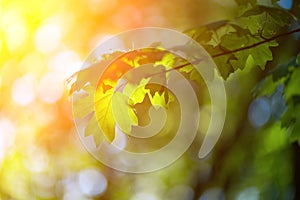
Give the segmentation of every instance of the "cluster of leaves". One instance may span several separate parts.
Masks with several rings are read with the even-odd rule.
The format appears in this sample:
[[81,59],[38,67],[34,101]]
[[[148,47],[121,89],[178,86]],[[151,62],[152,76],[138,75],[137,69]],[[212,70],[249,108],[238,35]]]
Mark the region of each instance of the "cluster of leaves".
[[216,22],[188,30],[184,32],[190,36],[198,42],[210,53],[218,67],[223,78],[225,79],[232,73],[238,69],[243,69],[248,66],[257,66],[264,70],[267,62],[273,60],[271,47],[276,47],[278,44],[277,39],[289,33],[283,32],[291,28],[291,25],[295,18],[291,13],[274,5],[257,5],[255,1],[237,1],[241,4],[239,16],[232,20],[225,20]]
[[270,89],[276,85],[280,84],[284,86],[284,92],[283,94],[287,105],[287,109],[282,118],[281,123],[282,121],[282,126],[289,130],[289,134],[290,142],[298,142],[300,145],[300,117],[299,113],[300,109],[300,93],[299,89],[300,81],[299,76],[300,78],[300,52],[298,55],[293,57],[287,62],[277,66],[278,67],[271,71],[270,75],[264,79],[269,79],[272,84],[265,84],[264,88],[265,90]]
[[[220,151],[221,156],[219,178],[224,186],[228,182],[233,183],[238,175],[236,169],[244,167],[241,171],[249,169],[236,180],[241,186],[243,181],[248,181],[247,176],[251,176],[250,185],[261,184],[261,188],[266,187],[267,180],[271,183],[275,182],[280,176],[283,185],[288,187],[292,178],[291,167],[287,157],[290,152],[281,152],[286,146],[286,140],[300,143],[300,92],[298,88],[300,84],[300,54],[294,56],[287,62],[277,65],[270,62],[274,60],[273,50],[281,46],[280,39],[300,31],[300,29],[294,27],[298,20],[289,12],[277,6],[274,0],[268,4],[258,4],[256,0],[235,0],[239,5],[238,17],[232,20],[223,20],[185,31],[185,33],[202,45],[215,61],[221,75],[226,80],[234,71],[257,67],[264,71],[265,77],[258,83],[256,88],[252,91],[254,98],[264,98],[269,101],[271,110],[269,124],[261,130],[260,135],[245,135],[237,139],[241,144],[233,146],[222,162],[224,152]],[[157,105],[167,108],[176,99],[169,90],[163,86],[149,83],[156,80],[167,83],[170,71],[177,70],[189,80],[202,84],[203,80],[198,72],[193,68],[192,64],[178,58],[173,54],[163,49],[157,43],[154,47],[128,52],[116,52],[103,56],[101,60],[78,73],[76,82],[73,86],[73,90],[79,94],[78,98],[74,100],[74,117],[79,118],[88,118],[88,124],[85,130],[85,136],[92,135],[97,146],[104,139],[102,135],[95,132],[100,127],[108,141],[113,141],[115,136],[115,129],[117,122],[123,132],[129,134],[133,126],[145,126],[150,122],[149,111],[150,107]],[[143,65],[154,64],[148,75],[137,70]],[[112,107],[116,107],[121,118],[116,121]],[[281,165],[281,169],[269,170],[273,164]],[[201,58],[197,58],[194,63],[201,62]],[[242,151],[246,145],[250,147],[246,151]],[[286,138],[286,132],[290,134]],[[105,68],[104,72],[100,71]]]
[[[216,22],[192,29],[186,31],[186,33],[202,45],[211,55],[216,63],[223,78],[226,79],[230,74],[239,69],[243,69],[247,67],[258,67],[262,70],[264,70],[268,62],[273,60],[273,55],[271,47],[275,47],[279,45],[278,39],[300,31],[297,18],[290,12],[276,5],[277,0],[267,4],[258,4],[256,0],[250,1],[237,0],[239,7],[239,15],[233,20],[225,20]],[[291,142],[296,141],[300,142],[300,117],[297,111],[300,109],[299,104],[300,99],[298,87],[300,85],[299,78],[299,53],[298,56],[294,56],[289,62],[278,65],[275,69],[271,69],[268,74],[257,86],[254,91],[254,96],[267,96],[271,103],[272,119],[279,120],[283,114],[282,123],[283,127],[290,128]]]
[[[186,31],[186,33],[200,43],[211,55],[216,63],[223,78],[227,79],[229,75],[239,69],[258,67],[262,70],[263,77],[252,92],[254,100],[252,102],[262,98],[266,100],[270,109],[268,124],[257,131],[259,134],[240,134],[248,133],[250,129],[245,121],[236,134],[235,140],[230,146],[228,152],[220,151],[218,159],[225,155],[224,162],[217,160],[217,173],[214,181],[226,188],[229,194],[232,193],[232,185],[241,189],[254,186],[260,189],[262,199],[298,199],[300,195],[297,191],[299,182],[291,183],[293,179],[297,179],[297,164],[294,173],[292,163],[300,162],[291,156],[291,143],[299,143],[293,146],[299,148],[300,140],[300,108],[299,87],[300,83],[299,76],[300,55],[292,51],[284,52],[288,47],[280,48],[292,40],[291,46],[300,41],[289,36],[300,31],[297,18],[290,12],[277,6],[275,0],[266,4],[260,4],[255,0],[246,1],[242,0],[235,0],[239,5],[239,16],[233,20],[226,20],[217,22]],[[287,62],[279,60],[279,64],[269,61],[274,61],[274,53],[277,49],[282,50],[279,55],[294,56]],[[296,189],[295,193],[289,191],[292,187]],[[272,166],[280,166],[276,170]],[[246,144],[249,149],[244,151]],[[235,196],[229,196],[229,200]]]
[[257,85],[252,92],[255,98],[267,97],[269,100],[270,98],[272,119],[276,121],[281,120],[282,127],[288,130],[289,134],[289,139],[291,143],[296,142],[300,143],[300,117],[299,113],[300,109],[300,93],[299,89],[300,81],[299,76],[300,78],[300,52],[289,60],[280,64],[274,68],[269,70],[268,75],[263,78],[261,82],[257,84]]
[[[160,47],[158,42],[154,47],[128,52],[115,52],[109,55],[104,55],[100,61],[89,67],[80,71],[78,74],[76,82],[73,86],[73,90],[78,91],[82,90],[86,93],[74,102],[74,116],[78,118],[89,117],[89,122],[85,130],[85,136],[93,135],[97,145],[103,140],[102,136],[93,132],[98,129],[98,123],[105,134],[106,139],[113,141],[115,134],[115,127],[116,123],[112,107],[113,102],[117,105],[118,109],[122,114],[122,119],[118,119],[119,125],[123,132],[129,134],[132,126],[140,125],[144,126],[150,122],[148,114],[149,108],[153,105],[159,105],[165,107],[174,99],[171,92],[167,90],[164,86],[155,84],[147,84],[152,80],[158,80],[163,83],[167,83],[168,72],[172,70],[177,70],[190,80],[202,83],[202,78],[190,63],[178,58],[173,54]],[[223,20],[185,31],[186,34],[190,36],[204,47],[214,60],[222,77],[226,80],[230,74],[239,69],[241,70],[247,67],[258,67],[263,70],[265,69],[267,62],[273,60],[272,52],[270,48],[278,46],[277,39],[300,30],[285,31],[291,29],[291,24],[295,22],[295,18],[291,13],[272,4],[268,5],[259,5],[254,1],[236,1],[240,5],[239,16],[233,20]],[[126,74],[131,70],[150,63],[154,63],[155,73],[139,75],[139,73]],[[273,75],[275,79],[281,78],[275,76],[286,76],[287,69],[280,68],[283,72],[277,72]],[[194,62],[201,62],[200,58]],[[106,70],[102,73],[101,71],[104,67]],[[114,95],[115,101],[112,102]]]
[[[132,126],[146,126],[150,121],[149,114],[149,110],[151,106],[157,107],[161,106],[167,108],[170,103],[174,101],[174,95],[166,88],[168,73],[178,63],[185,63],[182,59],[176,57],[172,54],[160,48],[154,48],[150,47],[143,49],[126,52],[115,52],[109,55],[103,55],[101,60],[88,68],[82,70],[76,74],[76,81],[72,86],[73,92],[79,93],[79,98],[74,99],[74,114],[75,118],[88,118],[88,123],[85,129],[85,136],[93,135],[96,145],[99,145],[104,138],[97,130],[101,129],[106,139],[112,143],[115,137],[116,121],[121,130],[126,134],[130,134]],[[150,64],[144,72],[138,71],[139,66]],[[188,64],[179,65],[182,68]],[[116,119],[117,115],[122,117]],[[155,84],[156,82],[163,84]]]

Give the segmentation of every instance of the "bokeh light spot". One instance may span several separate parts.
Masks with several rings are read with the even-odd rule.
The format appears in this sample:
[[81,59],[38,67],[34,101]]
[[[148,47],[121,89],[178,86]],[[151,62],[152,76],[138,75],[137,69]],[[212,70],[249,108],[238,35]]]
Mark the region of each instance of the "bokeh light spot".
[[23,161],[24,163],[24,164],[28,170],[35,173],[42,172],[43,172],[49,168],[47,168],[48,166],[50,161],[48,155],[44,150],[38,147],[32,146],[31,147],[27,149],[26,156]]
[[249,108],[248,114],[248,118],[251,124],[255,127],[260,127],[267,123],[271,115],[271,109],[270,102],[267,97],[261,97],[259,98],[254,100],[251,104]]
[[223,191],[222,189],[218,187],[213,187],[215,188],[211,188],[207,190],[200,196],[199,200],[225,200],[225,196]]
[[141,193],[138,193],[132,196],[131,200],[156,200],[160,199],[155,195],[150,193],[143,192],[139,192]]
[[54,103],[61,98],[62,95],[64,91],[64,83],[62,79],[55,73],[48,73],[41,79],[38,90],[39,97],[46,103]]
[[27,30],[24,24],[25,23],[21,21],[17,21],[6,28],[5,33],[6,40],[9,51],[13,52],[13,51],[17,49],[23,45],[27,38]]
[[7,118],[4,118],[0,119],[0,161],[4,158],[7,148],[8,148],[14,144],[15,134],[15,127],[13,123],[8,119]]
[[37,50],[44,53],[48,53],[56,49],[60,43],[62,32],[61,27],[57,24],[53,24],[49,23],[51,24],[46,24],[41,26],[37,31],[35,37],[35,45]]
[[278,2],[278,6],[279,5],[283,8],[287,9],[291,9],[293,4],[293,0],[281,0]]
[[101,194],[106,190],[107,186],[107,181],[105,177],[99,171],[92,169],[87,169],[82,171],[81,171],[78,178],[80,189],[81,190],[83,194],[90,196],[96,196]]
[[241,191],[237,198],[237,200],[259,200],[259,192],[257,188],[255,187],[251,187],[246,189],[242,191]]
[[34,101],[36,95],[35,86],[35,81],[34,77],[30,74],[27,74],[22,77],[14,81],[12,88],[12,93],[13,101],[18,104],[24,106],[29,104]]
[[48,65],[49,69],[58,73],[63,76],[64,79],[66,79],[79,70],[82,64],[82,63],[77,53],[73,51],[69,50],[65,50],[58,53],[50,60]]

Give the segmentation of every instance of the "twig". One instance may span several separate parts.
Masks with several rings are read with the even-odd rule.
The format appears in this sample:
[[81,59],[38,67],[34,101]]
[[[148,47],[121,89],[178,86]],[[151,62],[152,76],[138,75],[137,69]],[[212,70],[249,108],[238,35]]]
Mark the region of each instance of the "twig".
[[300,28],[293,30],[289,32],[283,33],[272,37],[261,41],[248,46],[243,47],[228,51],[213,55],[210,56],[214,58],[218,57],[234,53],[245,50],[250,49],[265,43],[270,42],[279,38],[282,37],[293,34],[293,33],[300,32]]
[[[270,38],[267,38],[259,42],[252,44],[248,46],[243,47],[228,51],[224,51],[224,52],[213,55],[210,56],[213,58],[215,58],[227,55],[241,51],[253,48],[262,44],[270,42],[279,38],[282,37],[293,34],[294,33],[300,32],[300,28],[287,32],[274,36]],[[194,64],[192,63],[188,63],[187,61],[187,63],[177,66],[169,70],[163,71],[166,72],[174,70],[177,70],[187,66],[190,64]],[[194,62],[198,63],[202,60],[197,60]],[[152,75],[152,76],[157,75],[157,73],[153,74]],[[159,73],[161,73],[160,71]]]

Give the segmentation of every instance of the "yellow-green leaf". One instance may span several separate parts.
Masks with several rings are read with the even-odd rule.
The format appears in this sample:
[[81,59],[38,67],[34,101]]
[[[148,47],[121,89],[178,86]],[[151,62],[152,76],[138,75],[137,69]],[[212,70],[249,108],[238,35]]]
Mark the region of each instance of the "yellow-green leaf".
[[119,127],[124,133],[129,134],[130,134],[132,125],[137,125],[138,123],[138,119],[134,112],[133,108],[129,106],[129,97],[119,92],[115,92],[113,96],[112,97],[112,108],[114,119],[119,126]]

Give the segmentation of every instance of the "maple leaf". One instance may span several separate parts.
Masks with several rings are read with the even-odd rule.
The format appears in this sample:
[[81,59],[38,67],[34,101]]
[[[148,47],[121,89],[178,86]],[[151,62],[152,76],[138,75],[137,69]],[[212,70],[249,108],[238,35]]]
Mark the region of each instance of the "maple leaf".
[[105,93],[103,89],[101,86],[96,89],[95,97],[94,101],[95,115],[100,127],[101,128],[103,133],[108,141],[112,142],[115,136],[115,124],[116,126],[112,109],[112,97],[114,93],[114,88],[117,84],[113,82],[108,83],[112,88],[105,91]]

